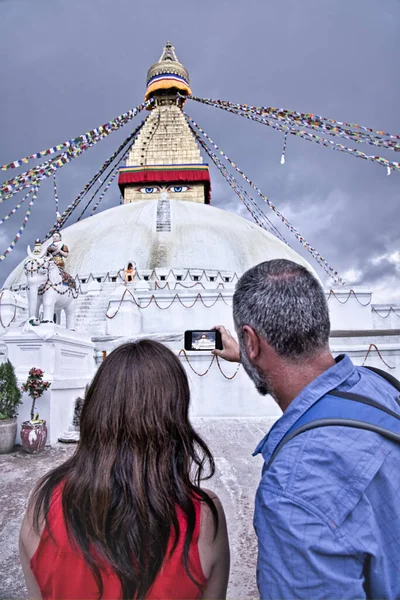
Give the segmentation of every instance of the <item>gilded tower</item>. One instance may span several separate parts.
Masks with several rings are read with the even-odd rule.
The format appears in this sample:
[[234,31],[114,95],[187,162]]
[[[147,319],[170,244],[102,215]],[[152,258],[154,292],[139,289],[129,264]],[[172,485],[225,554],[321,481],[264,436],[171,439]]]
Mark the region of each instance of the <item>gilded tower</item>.
[[173,46],[168,41],[158,62],[151,66],[147,74],[146,100],[151,100],[150,114],[131,149],[125,167],[120,168],[119,185],[126,203],[142,200],[159,200],[167,195],[169,200],[175,199],[209,204],[210,196],[210,179],[208,165],[203,163],[199,148],[182,112],[182,106],[187,95],[191,94],[189,75],[187,70],[178,60]]

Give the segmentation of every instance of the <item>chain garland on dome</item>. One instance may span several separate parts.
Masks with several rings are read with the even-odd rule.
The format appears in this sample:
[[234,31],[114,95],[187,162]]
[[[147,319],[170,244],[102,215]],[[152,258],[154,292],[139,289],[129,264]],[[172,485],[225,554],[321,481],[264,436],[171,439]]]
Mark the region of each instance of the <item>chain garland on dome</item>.
[[328,302],[331,297],[333,297],[341,304],[346,304],[350,299],[353,296],[356,300],[361,306],[365,307],[371,304],[371,298],[368,302],[364,303],[363,303],[359,300],[357,294],[352,288],[349,292],[346,299],[342,301],[338,297],[334,291],[334,290],[330,289],[328,297],[327,296],[327,300]]
[[[196,271],[196,275],[201,279],[205,277],[207,281],[211,281],[211,277],[216,278],[212,281],[218,284],[216,289],[222,288],[225,289],[225,283],[229,283],[233,285],[234,281],[239,279],[237,273],[230,273],[229,278],[222,272],[218,270],[211,276],[206,275],[211,271],[204,269],[191,269]],[[126,285],[125,273],[125,269],[121,268],[115,273],[110,273],[109,271],[100,279],[104,282],[109,282],[112,277],[114,277]],[[184,268],[186,272],[182,280],[176,280],[176,285],[180,285],[185,289],[190,289],[199,284],[204,287],[200,280],[191,285],[186,286],[180,282],[185,281],[189,278],[193,281],[190,268]],[[153,269],[146,274],[147,280],[142,276],[138,270],[135,274],[135,279],[149,281],[154,281],[157,288],[159,283],[152,278],[158,276],[157,269]],[[75,281],[77,285],[86,284],[97,279],[91,272],[85,279],[81,281],[78,275],[75,275]],[[167,279],[172,275],[176,279],[177,275],[173,269],[169,269],[168,273],[165,275]],[[17,286],[12,286],[13,291],[18,291],[25,286],[19,285]],[[223,281],[218,282],[217,278],[229,279],[229,281],[221,282]],[[179,270],[179,276],[181,276],[182,269]]]
[[178,354],[178,356],[184,356],[190,368],[197,376],[202,377],[208,374],[215,360],[221,374],[222,374],[225,379],[229,380],[233,380],[237,375],[240,368],[240,362],[238,365],[233,375],[228,377],[223,371],[221,367],[219,359],[217,355],[213,355],[210,363],[207,369],[202,373],[200,373],[194,369],[185,350],[186,349],[181,349]]
[[[185,289],[191,289],[195,287],[200,287],[205,290],[206,290],[205,286],[201,282],[197,282],[192,285],[185,285],[180,282],[176,282],[174,288],[171,288],[168,282],[163,286],[160,286],[156,280],[155,284],[155,288],[161,290],[167,289],[170,290],[176,290],[177,286],[179,286]],[[84,294],[85,292],[82,287],[82,283],[77,274],[74,279],[76,288],[80,293]],[[13,291],[19,291],[25,288],[25,285],[18,285],[12,287]],[[102,280],[103,282],[110,281],[110,273],[108,272]],[[222,283],[218,283],[216,289],[225,289],[225,285]],[[126,284],[125,280],[119,272],[115,278],[118,278]],[[92,278],[94,282],[94,278],[91,273],[88,279]],[[124,272],[123,268],[120,272]],[[84,282],[88,284],[88,281]]]
[[208,141],[218,152],[245,180],[269,206],[294,235],[297,239],[329,276],[333,278],[335,282],[341,283],[343,285],[344,281],[315,248],[310,245],[307,241],[299,232],[283,215],[261,191],[244,173],[225,153],[192,118],[183,111],[185,116],[192,131],[196,138],[223,175],[224,171],[220,168],[221,162],[216,155],[202,139],[198,133],[202,134]]
[[[391,305],[388,309],[378,309],[374,307],[371,308],[372,312],[376,312],[379,317],[385,319],[389,317],[391,313],[395,314],[398,317],[400,317],[400,312],[396,312],[395,307],[394,309]],[[381,310],[387,310],[387,313],[384,315],[379,312]]]
[[120,300],[117,308],[112,316],[108,314],[112,300],[110,300],[106,313],[106,318],[111,319],[115,318],[119,311],[127,293],[131,296],[133,303],[140,309],[146,309],[153,303],[161,310],[168,310],[174,302],[179,302],[184,308],[191,309],[199,300],[205,308],[212,308],[218,301],[222,301],[229,307],[233,306],[227,303],[222,294],[220,292],[211,304],[206,304],[203,299],[201,293],[197,294],[194,300],[191,304],[185,304],[180,298],[179,294],[175,294],[171,301],[166,307],[159,304],[154,294],[152,294],[147,304],[145,306],[138,303],[134,295],[130,289],[126,287]]
[[[178,285],[185,289],[191,289],[195,287],[201,287],[205,290],[206,289],[204,285],[204,284],[199,281],[196,282],[190,285],[185,285],[180,282],[175,282],[175,290]],[[171,290],[170,284],[171,283],[167,282],[163,285],[160,285],[158,281],[155,281],[155,288],[161,290],[162,290],[166,289]]]
[[382,131],[375,130],[371,128],[324,118],[317,115],[297,112],[279,108],[249,106],[245,104],[237,104],[226,101],[201,98],[194,96],[188,96],[189,99],[221,109],[256,121],[277,129],[336,150],[341,151],[366,160],[375,162],[387,168],[389,176],[392,169],[400,171],[400,163],[396,161],[391,161],[383,157],[370,155],[356,149],[345,146],[311,133],[300,128],[309,129],[327,134],[333,137],[340,137],[356,143],[364,143],[396,151],[400,151],[400,135],[395,135]]
[[390,369],[395,369],[396,367],[395,366],[391,366],[384,360],[378,347],[374,343],[370,343],[368,350],[361,366],[364,366],[366,362],[371,351],[374,350],[376,351],[381,361]]

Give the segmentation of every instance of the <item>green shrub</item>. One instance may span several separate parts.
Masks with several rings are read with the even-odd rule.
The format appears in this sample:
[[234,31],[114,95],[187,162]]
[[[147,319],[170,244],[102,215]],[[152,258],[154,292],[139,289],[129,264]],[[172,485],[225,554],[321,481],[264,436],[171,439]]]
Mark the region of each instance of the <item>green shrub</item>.
[[21,399],[21,392],[18,386],[14,368],[10,361],[5,362],[7,363],[0,364],[0,420],[15,418],[18,413],[18,405],[21,404],[20,397]]

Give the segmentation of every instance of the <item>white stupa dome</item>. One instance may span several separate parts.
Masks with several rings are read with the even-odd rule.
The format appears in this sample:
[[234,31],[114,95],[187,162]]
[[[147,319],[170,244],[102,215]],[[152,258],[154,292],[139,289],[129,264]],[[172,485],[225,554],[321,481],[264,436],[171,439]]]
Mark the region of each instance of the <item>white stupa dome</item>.
[[[62,231],[63,241],[68,247],[70,252],[65,268],[72,275],[86,276],[91,273],[113,273],[125,268],[128,262],[133,260],[139,270],[163,268],[172,269],[197,269],[226,271],[240,274],[256,264],[274,258],[287,258],[303,265],[314,272],[308,263],[298,254],[267,231],[232,213],[204,204],[174,200],[168,203],[168,214],[159,215],[157,201],[143,201],[118,206],[76,223]],[[25,283],[22,263],[6,279],[5,288]]]

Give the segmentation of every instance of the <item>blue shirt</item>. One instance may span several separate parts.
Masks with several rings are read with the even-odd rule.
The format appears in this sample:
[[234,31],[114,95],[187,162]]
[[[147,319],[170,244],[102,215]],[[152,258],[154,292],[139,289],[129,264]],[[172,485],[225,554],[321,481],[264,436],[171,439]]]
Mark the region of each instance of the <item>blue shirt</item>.
[[[353,428],[330,426],[302,433],[282,447],[269,469],[263,474],[256,496],[254,523],[258,541],[257,581],[261,599],[288,599],[292,598],[329,599],[389,599],[400,598],[400,446],[376,433]],[[342,355],[336,359],[336,364],[312,381],[292,402],[264,439],[259,444],[254,454],[261,453],[266,463],[285,434],[301,415],[320,398],[335,388],[367,396],[399,414],[398,391],[381,377],[366,369],[354,366],[349,357]]]

